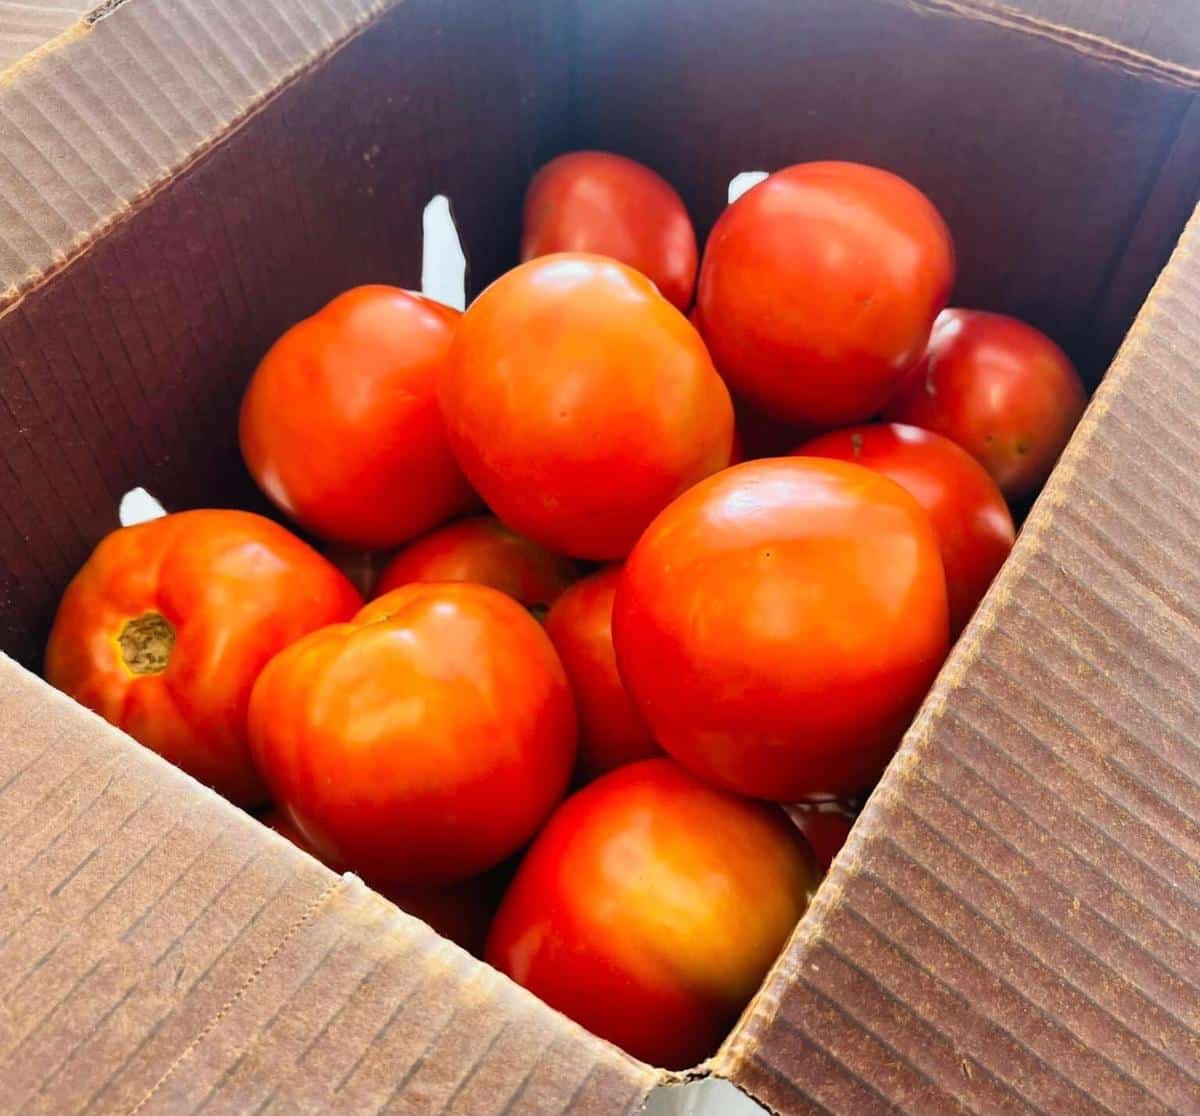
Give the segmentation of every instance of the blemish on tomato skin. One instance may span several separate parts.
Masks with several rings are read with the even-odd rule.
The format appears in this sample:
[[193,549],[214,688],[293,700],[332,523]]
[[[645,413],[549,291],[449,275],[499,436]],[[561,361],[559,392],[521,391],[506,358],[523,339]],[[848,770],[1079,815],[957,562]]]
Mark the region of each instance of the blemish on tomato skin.
[[856,432],[851,435],[851,439],[852,452],[856,458],[861,458],[863,446],[863,438],[861,433]]

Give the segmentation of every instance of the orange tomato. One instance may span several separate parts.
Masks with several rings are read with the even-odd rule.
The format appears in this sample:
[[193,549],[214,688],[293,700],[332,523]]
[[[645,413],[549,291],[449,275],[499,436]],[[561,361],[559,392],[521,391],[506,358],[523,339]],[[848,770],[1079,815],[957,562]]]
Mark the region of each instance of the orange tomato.
[[939,315],[924,359],[904,381],[886,411],[887,419],[919,426],[948,437],[973,455],[987,470],[1007,498],[1015,502],[1032,498],[1045,482],[1084,411],[1088,399],[1082,383],[1067,355],[1046,335],[1013,317],[979,311],[952,309]]
[[621,676],[660,746],[701,777],[745,794],[782,801],[848,796],[869,786],[887,762],[947,652],[948,628],[945,578],[932,525],[917,501],[893,481],[859,466],[813,457],[757,460],[733,467],[693,487],[656,518],[627,559],[612,614],[614,641]]
[[376,284],[349,290],[283,334],[264,357],[250,382],[241,408],[240,437],[245,463],[264,492],[295,521],[324,539],[364,549],[395,547],[471,507],[475,500],[449,449],[435,397],[435,380],[446,360],[460,313],[415,293]]
[[683,312],[690,307],[698,256],[695,234],[685,207],[677,192],[658,174],[632,159],[599,151],[578,151],[561,156],[544,165],[531,182],[525,198],[521,260],[564,251],[583,252],[611,257],[638,270],[654,282],[664,297]]
[[528,852],[493,922],[486,953],[487,961],[587,1028],[653,1065],[682,1070],[713,1054],[759,986],[805,908],[814,879],[802,838],[778,808],[750,801],[701,783],[665,757],[629,765],[602,777],[569,799],[553,816]]
[[273,795],[325,862],[350,865],[381,890],[416,885],[443,885],[461,881],[498,863],[528,841],[563,793],[575,758],[576,726],[570,690],[557,655],[540,625],[515,601],[491,588],[469,584],[413,583],[369,603],[351,621],[314,632],[277,655],[261,673],[250,700],[249,725],[254,755]]
[[490,586],[512,597],[531,610],[543,613],[580,574],[574,563],[520,536],[492,517],[477,517],[460,521],[437,530],[412,544],[395,556],[380,575],[376,590],[378,595],[412,582],[471,582]]
[[474,302],[463,318],[439,392],[450,441],[465,472],[494,512],[515,530],[555,552],[599,560],[622,558],[654,515],[681,491],[728,464],[732,442],[732,404],[698,334],[642,274],[612,260],[584,254],[557,254],[530,261],[500,277]]
[[840,459],[870,468],[897,482],[913,496],[929,516],[937,537],[947,581],[952,638],[962,631],[1012,547],[1016,532],[1004,497],[984,468],[961,447],[937,434],[902,424],[876,424],[844,429],[811,440],[796,450],[796,454]]
[[851,163],[819,162],[786,167],[752,188],[726,209],[710,233],[701,267],[697,294],[698,320],[714,361],[734,392],[777,421],[823,427],[865,420],[880,410],[924,349],[936,314],[944,306],[954,279],[954,251],[948,228],[929,199],[903,179],[879,169]]
[[49,639],[44,666],[47,680],[156,752],[243,807],[263,802],[265,791],[249,755],[245,711],[257,673],[276,652],[313,629],[350,617],[362,602],[350,583],[314,550],[268,519],[242,511],[200,510],[174,514],[112,532],[99,545],[64,593]]
[[661,753],[641,716],[634,707],[619,676],[612,639],[612,608],[621,569],[615,566],[585,578],[566,590],[550,610],[545,622],[546,630],[559,654],[575,695],[580,725],[580,762],[586,774],[595,775]]

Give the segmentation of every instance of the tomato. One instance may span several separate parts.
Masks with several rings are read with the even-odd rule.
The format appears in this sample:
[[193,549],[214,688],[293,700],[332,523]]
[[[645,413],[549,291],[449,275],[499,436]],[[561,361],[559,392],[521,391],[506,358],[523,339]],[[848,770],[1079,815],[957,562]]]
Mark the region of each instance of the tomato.
[[981,462],[1010,501],[1022,501],[1036,494],[1049,475],[1086,406],[1086,391],[1071,361],[1049,337],[1015,318],[981,311],[951,309],[938,316],[926,355],[904,382],[885,412],[886,418],[932,430],[955,441]]
[[[491,894],[490,880],[476,878],[443,888],[398,888],[385,893],[385,897],[406,912],[423,921],[436,932],[478,957],[482,957],[495,904]],[[317,853],[283,811],[273,810],[262,817],[261,821],[302,850],[317,858]],[[329,864],[330,869],[340,872],[344,870],[343,866]]]
[[825,874],[850,833],[855,821],[855,817],[837,803],[821,803],[793,807],[788,812],[792,820],[807,842],[820,875]]
[[291,642],[314,629],[349,617],[362,602],[350,583],[318,553],[271,520],[242,511],[198,510],[173,514],[113,532],[102,541],[65,591],[49,639],[44,665],[48,681],[171,762],[240,805],[252,807],[265,799],[265,790],[251,761],[246,732],[246,708],[255,678],[268,659]]
[[906,371],[921,357],[936,313],[944,306],[954,279],[954,251],[948,228],[931,202],[911,184],[883,170],[851,163],[823,162],[796,165],[771,175],[728,207],[713,227],[701,265],[697,298],[702,331],[716,365],[734,392],[778,421],[828,427],[867,419],[885,404]]
[[376,592],[380,594],[412,582],[471,582],[490,586],[507,594],[535,612],[544,612],[580,574],[571,560],[554,554],[520,536],[492,517],[475,517],[449,525],[426,536],[399,553],[382,571]]
[[732,440],[732,402],[698,334],[643,275],[617,262],[592,255],[558,253],[525,263],[496,280],[464,314],[439,391],[451,443],[462,468],[493,511],[515,530],[552,551],[601,561],[623,557],[655,514],[683,490],[729,463]]
[[435,396],[435,380],[446,360],[460,316],[455,310],[399,288],[376,285],[355,288],[335,298],[316,314],[289,329],[270,349],[252,377],[241,408],[240,437],[246,464],[263,491],[296,522],[325,539],[367,549],[397,546],[472,506],[475,499],[450,453]]
[[612,639],[611,618],[620,567],[614,566],[585,578],[567,590],[552,607],[546,619],[546,630],[555,646],[572,685],[580,721],[580,761],[585,772],[593,775],[661,753],[628,695],[618,673]]
[[627,560],[613,607],[614,643],[621,676],[660,746],[709,782],[758,797],[786,801],[848,796],[869,786],[887,762],[947,652],[948,627],[945,579],[931,522],[913,498],[893,481],[859,466],[813,457],[757,460],[733,467],[693,487],[654,520]]
[[811,440],[796,450],[798,454],[839,459],[865,466],[890,478],[911,493],[929,516],[937,537],[947,582],[952,637],[960,634],[1011,549],[1015,535],[1013,521],[1001,491],[980,464],[956,444],[936,434],[901,424],[878,424],[845,429]]
[[587,1028],[652,1065],[682,1070],[713,1054],[759,986],[805,908],[814,880],[802,839],[779,808],[743,799],[700,782],[666,758],[631,764],[604,776],[569,799],[553,816],[524,859],[494,921],[486,952],[488,962]]
[[382,890],[398,886],[450,884],[488,869],[527,842],[564,792],[575,759],[576,727],[571,694],[556,652],[539,624],[514,600],[490,588],[473,584],[413,583],[384,595],[363,608],[350,623],[323,628],[287,648],[266,666],[253,690],[248,717],[253,753],[273,795],[324,861],[349,865]]
[[546,164],[534,177],[525,197],[521,257],[523,261],[557,252],[584,252],[611,257],[643,273],[654,282],[663,296],[680,310],[686,311],[691,303],[698,258],[696,238],[687,210],[677,192],[658,174],[634,160],[600,151],[581,151],[563,155]]

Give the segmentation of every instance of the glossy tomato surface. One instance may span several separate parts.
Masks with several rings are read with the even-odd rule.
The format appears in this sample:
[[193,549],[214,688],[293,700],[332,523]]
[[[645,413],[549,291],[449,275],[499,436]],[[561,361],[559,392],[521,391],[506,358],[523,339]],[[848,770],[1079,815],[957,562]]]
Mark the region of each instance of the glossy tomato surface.
[[867,788],[881,772],[943,660],[948,642],[946,585],[937,541],[927,515],[900,485],[861,466],[813,458],[785,458],[746,462],[699,484],[668,507],[647,530],[626,562],[614,605],[614,643],[622,677],[655,738],[666,751],[703,778],[753,796],[783,801],[847,796]]
[[582,1025],[653,1065],[680,1070],[711,1056],[757,989],[804,910],[814,877],[802,839],[779,808],[741,798],[704,784],[664,757],[626,766],[603,777],[572,797],[555,813],[523,861],[492,925],[486,960]]
[[546,617],[546,630],[555,646],[572,685],[580,724],[580,762],[585,774],[597,775],[634,761],[661,754],[639,712],[635,708],[618,674],[612,637],[612,609],[621,569],[616,565],[581,580],[562,595]]
[[612,260],[585,254],[560,254],[537,258],[507,273],[485,290],[463,316],[439,394],[452,446],[466,473],[493,511],[515,530],[555,552],[599,560],[622,558],[654,515],[683,490],[728,464],[732,444],[733,406],[697,332],[642,274]]
[[1019,502],[1034,496],[1049,475],[1083,413],[1087,399],[1081,379],[1066,354],[1045,334],[1017,319],[987,312],[953,309],[939,315],[925,357],[904,382],[885,412],[886,418],[932,430],[954,440],[983,464],[1009,500]]
[[[495,889],[490,879],[478,877],[440,888],[430,887],[395,888],[383,894],[395,905],[423,921],[435,931],[478,957],[482,957],[489,927],[496,906]],[[292,821],[281,810],[272,810],[260,818],[262,822],[304,851],[320,859],[316,851]],[[342,872],[349,866],[326,862],[333,871]]]
[[578,576],[580,572],[573,562],[522,537],[493,517],[472,517],[438,529],[404,549],[384,568],[375,592],[381,594],[412,582],[471,582],[490,586],[512,597],[530,609],[544,612]]
[[290,646],[266,666],[252,692],[249,721],[254,756],[276,802],[282,806],[323,861],[350,865],[378,888],[454,883],[491,867],[526,843],[563,793],[575,759],[576,723],[570,690],[557,655],[540,625],[515,601],[491,588],[469,584],[413,583],[367,604],[350,622],[323,629]]
[[255,371],[241,406],[240,437],[245,462],[258,484],[276,504],[306,528],[325,539],[362,548],[387,548],[404,542],[471,507],[475,500],[449,449],[435,397],[435,380],[446,360],[460,315],[454,310],[400,288],[376,285],[355,288],[335,298],[316,314],[292,327],[273,345]]
[[525,197],[521,253],[522,261],[557,252],[582,252],[611,257],[643,273],[654,282],[664,297],[683,312],[691,305],[698,260],[696,237],[688,214],[679,194],[661,176],[642,164],[622,156],[598,151],[581,151],[563,155],[546,164],[534,177]]
[[778,421],[824,427],[864,420],[877,413],[924,350],[935,317],[948,298],[955,272],[953,245],[945,223],[929,199],[903,179],[879,169],[852,163],[820,162],[786,167],[749,190],[725,210],[710,233],[700,271],[697,298],[700,326],[716,364],[734,392]]
[[874,424],[840,430],[809,441],[797,450],[797,454],[838,459],[873,469],[903,486],[929,515],[938,540],[947,582],[952,638],[960,634],[1011,549],[1015,536],[1013,521],[1002,493],[983,467],[961,447],[939,435],[904,424]]
[[100,543],[63,595],[44,659],[48,681],[238,805],[252,806],[264,800],[265,790],[250,759],[245,713],[253,682],[264,664],[283,647],[316,628],[349,618],[362,602],[345,577],[314,550],[273,521],[242,511],[200,510],[174,514],[113,532]]

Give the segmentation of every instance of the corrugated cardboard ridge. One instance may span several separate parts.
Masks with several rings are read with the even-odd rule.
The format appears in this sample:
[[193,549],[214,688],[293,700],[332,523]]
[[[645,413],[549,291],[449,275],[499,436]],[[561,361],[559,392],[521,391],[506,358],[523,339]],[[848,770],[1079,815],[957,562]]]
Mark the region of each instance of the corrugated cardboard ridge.
[[[1131,73],[1143,75],[1189,88],[1200,88],[1200,68],[1168,59],[1089,29],[1088,24],[1105,14],[1087,6],[1074,10],[1074,23],[1067,23],[1046,15],[1037,14],[1045,5],[1034,0],[1016,6],[984,0],[891,0],[912,6],[984,21],[1053,41],[1092,58],[1117,66]],[[1177,35],[1175,46],[1183,36]]]
[[1200,653],[1199,451],[1189,434],[1200,400],[1194,371],[1200,367],[1200,215],[1198,211],[1140,315],[989,597],[954,654],[748,1020],[720,1055],[715,1068],[781,1111],[904,1111],[1195,1112],[1200,1097]]
[[213,0],[203,6],[135,0],[120,5],[94,24],[79,23],[0,84],[0,125],[6,138],[0,168],[0,299],[11,301],[51,270],[61,266],[165,179],[199,155],[287,81],[366,25],[394,0]]
[[5,1111],[167,1113],[183,1111],[284,1113],[371,1112],[634,1112],[656,1075],[585,1032],[348,876],[339,877],[8,660],[0,658],[0,712],[10,744],[0,756],[0,877],[5,881],[0,916],[0,1067]]

